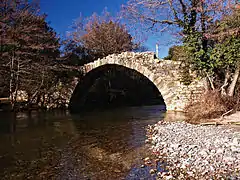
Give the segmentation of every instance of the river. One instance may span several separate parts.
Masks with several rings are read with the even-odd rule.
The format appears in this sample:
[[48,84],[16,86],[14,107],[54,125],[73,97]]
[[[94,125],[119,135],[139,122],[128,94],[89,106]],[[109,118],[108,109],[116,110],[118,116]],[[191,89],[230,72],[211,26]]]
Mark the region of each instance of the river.
[[71,115],[67,112],[63,111],[44,112],[20,113],[15,117],[11,114],[1,112],[0,117],[0,177],[7,180],[12,179],[69,179],[99,179],[103,180],[108,179],[155,179],[155,177],[150,175],[148,167],[141,168],[142,159],[150,154],[149,150],[145,144],[146,127],[159,121],[165,119],[178,119],[183,118],[176,114],[166,115],[164,106],[157,106],[128,107],[103,111],[95,111],[79,115]]

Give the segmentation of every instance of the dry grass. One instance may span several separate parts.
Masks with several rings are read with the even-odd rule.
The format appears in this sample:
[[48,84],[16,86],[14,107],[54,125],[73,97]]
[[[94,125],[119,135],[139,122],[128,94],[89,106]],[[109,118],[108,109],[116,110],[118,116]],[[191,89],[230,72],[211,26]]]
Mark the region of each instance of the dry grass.
[[220,92],[216,91],[209,91],[204,94],[201,97],[198,102],[194,103],[191,104],[186,107],[187,117],[187,121],[195,124],[205,122],[210,120],[208,119],[218,118],[223,114],[228,111],[232,109],[236,109],[237,101],[235,97],[235,99],[233,98],[221,96]]

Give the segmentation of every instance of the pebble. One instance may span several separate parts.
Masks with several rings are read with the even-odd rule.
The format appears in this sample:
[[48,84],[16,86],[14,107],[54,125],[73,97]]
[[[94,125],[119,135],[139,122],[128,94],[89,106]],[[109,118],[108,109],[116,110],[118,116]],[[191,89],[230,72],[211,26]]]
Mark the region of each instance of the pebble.
[[165,179],[168,180],[173,179],[173,176],[171,175],[167,176],[165,176]]
[[[158,176],[164,177],[166,179],[175,179],[180,177],[183,179],[189,178],[190,175],[194,179],[213,179],[217,177],[220,179],[238,179],[240,176],[240,132],[225,126],[206,126],[194,125],[183,122],[162,122],[148,127],[148,139],[150,142],[152,151],[161,158],[163,157],[169,167],[170,176],[163,173],[165,172],[157,172]],[[174,177],[175,173],[179,177]],[[150,160],[145,158],[145,161]]]
[[150,169],[149,173],[152,174],[156,173],[155,172],[155,170],[154,169]]
[[216,154],[223,154],[224,152],[224,148],[219,148],[218,150],[217,148]]
[[232,145],[238,145],[239,143],[239,142],[238,138],[234,138],[232,143],[234,144]]
[[143,160],[145,161],[149,161],[150,159],[151,158],[147,157]]
[[117,173],[121,173],[121,171],[117,169],[115,169],[114,172]]

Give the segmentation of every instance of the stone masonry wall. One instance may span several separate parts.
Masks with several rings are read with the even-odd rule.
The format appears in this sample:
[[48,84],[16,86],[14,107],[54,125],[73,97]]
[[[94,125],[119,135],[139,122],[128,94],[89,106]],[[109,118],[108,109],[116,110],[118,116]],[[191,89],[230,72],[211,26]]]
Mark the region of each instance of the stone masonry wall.
[[120,54],[113,54],[106,57],[87,64],[84,67],[86,73],[98,67],[108,64],[114,64],[121,65],[128,68],[135,70],[139,72],[151,80],[155,85],[158,89],[162,95],[168,110],[183,111],[185,107],[192,99],[196,99],[203,92],[204,88],[204,82],[202,81],[196,80],[187,86],[179,82],[180,78],[179,69],[180,62],[173,61],[169,60],[160,60],[154,58],[154,53],[152,52],[137,53],[131,52],[125,52]]

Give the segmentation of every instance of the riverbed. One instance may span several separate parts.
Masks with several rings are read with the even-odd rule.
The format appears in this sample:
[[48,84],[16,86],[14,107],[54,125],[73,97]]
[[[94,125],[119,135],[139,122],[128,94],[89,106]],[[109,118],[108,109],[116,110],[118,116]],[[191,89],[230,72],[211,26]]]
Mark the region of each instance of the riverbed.
[[19,113],[15,118],[12,114],[6,113],[0,113],[0,175],[1,179],[98,179],[155,179],[155,177],[149,173],[149,167],[141,168],[142,163],[142,159],[151,154],[145,144],[146,136],[146,127],[150,124],[154,124],[166,118],[179,120],[182,116],[178,114],[166,114],[164,110],[165,106],[144,106],[140,107],[130,107],[101,111],[94,111],[78,115],[71,115],[67,112],[63,111],[43,112],[34,112],[30,114],[24,113]]

